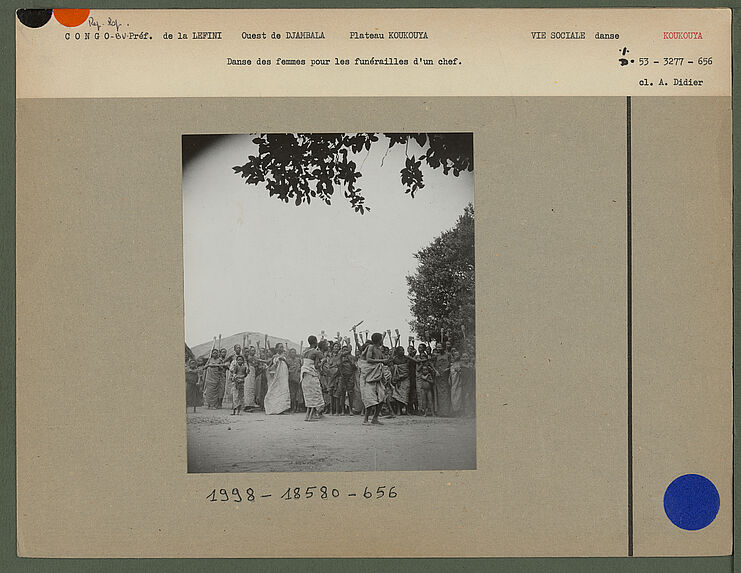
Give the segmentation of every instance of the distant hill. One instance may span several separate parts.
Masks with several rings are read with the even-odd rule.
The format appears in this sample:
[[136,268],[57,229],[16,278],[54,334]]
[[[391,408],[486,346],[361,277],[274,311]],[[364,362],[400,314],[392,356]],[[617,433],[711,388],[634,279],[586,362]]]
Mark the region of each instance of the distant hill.
[[[247,332],[242,332],[221,338],[221,347],[226,349],[231,353],[235,344],[242,346],[243,342],[243,337],[247,338],[247,346],[257,346],[258,340],[261,347],[264,347],[265,333],[249,331]],[[286,349],[295,348],[298,352],[300,345],[290,340],[276,336],[268,335],[269,346],[273,347],[278,343],[283,343]],[[209,341],[190,347],[196,357],[207,356],[212,348],[213,340]],[[218,346],[218,337],[217,339],[217,348]]]

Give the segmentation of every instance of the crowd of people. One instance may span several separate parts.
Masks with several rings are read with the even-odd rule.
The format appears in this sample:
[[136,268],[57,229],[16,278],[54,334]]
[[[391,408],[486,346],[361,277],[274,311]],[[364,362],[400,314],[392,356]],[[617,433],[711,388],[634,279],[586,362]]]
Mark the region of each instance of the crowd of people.
[[306,422],[318,421],[326,416],[363,415],[363,423],[382,424],[378,417],[413,416],[475,416],[475,371],[473,345],[466,343],[460,351],[450,342],[432,345],[385,346],[383,333],[375,333],[363,343],[356,337],[354,351],[349,342],[319,340],[313,335],[308,337],[308,348],[299,356],[295,349],[288,350],[280,343],[271,348],[245,348],[235,345],[232,352],[214,347],[208,357],[186,359],[186,398],[188,407],[204,406],[209,409],[231,408],[232,415],[263,410],[266,414],[305,413]]

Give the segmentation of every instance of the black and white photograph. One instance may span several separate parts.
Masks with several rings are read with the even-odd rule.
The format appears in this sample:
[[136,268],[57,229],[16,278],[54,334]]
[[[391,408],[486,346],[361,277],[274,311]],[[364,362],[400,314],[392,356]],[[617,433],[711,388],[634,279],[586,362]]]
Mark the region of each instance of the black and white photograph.
[[255,133],[182,136],[185,364],[188,473],[413,470],[476,470],[476,385],[474,202],[474,142],[472,133]]

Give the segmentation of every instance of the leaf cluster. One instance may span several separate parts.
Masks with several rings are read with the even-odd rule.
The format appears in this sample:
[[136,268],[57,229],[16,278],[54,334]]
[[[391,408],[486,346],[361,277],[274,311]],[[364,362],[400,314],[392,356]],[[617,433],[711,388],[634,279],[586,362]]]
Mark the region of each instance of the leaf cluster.
[[[361,214],[370,211],[359,182],[362,176],[355,157],[362,152],[369,152],[372,146],[384,138],[388,150],[397,145],[405,145],[406,161],[400,172],[400,180],[405,193],[414,197],[415,193],[424,188],[423,163],[433,169],[441,169],[445,175],[451,173],[457,177],[461,172],[473,170],[473,142],[471,133],[453,133],[415,134],[391,133],[313,134],[262,134],[252,140],[257,146],[257,155],[249,155],[245,164],[233,167],[234,172],[242,177],[247,184],[264,184],[270,196],[287,203],[293,202],[297,206],[311,203],[312,199],[321,201],[329,205],[337,191],[341,191],[353,210]],[[414,141],[423,152],[419,157],[408,155],[409,141]]]

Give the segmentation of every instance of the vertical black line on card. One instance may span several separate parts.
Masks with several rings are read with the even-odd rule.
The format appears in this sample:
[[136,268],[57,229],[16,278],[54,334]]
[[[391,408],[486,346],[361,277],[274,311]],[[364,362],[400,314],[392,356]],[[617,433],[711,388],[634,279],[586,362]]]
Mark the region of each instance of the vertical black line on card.
[[628,556],[633,556],[633,455],[632,422],[632,341],[632,219],[631,212],[632,206],[631,202],[632,184],[631,159],[631,97],[627,95],[626,108],[626,161],[627,169],[626,208],[627,270],[627,465],[628,481],[627,485],[628,507]]

